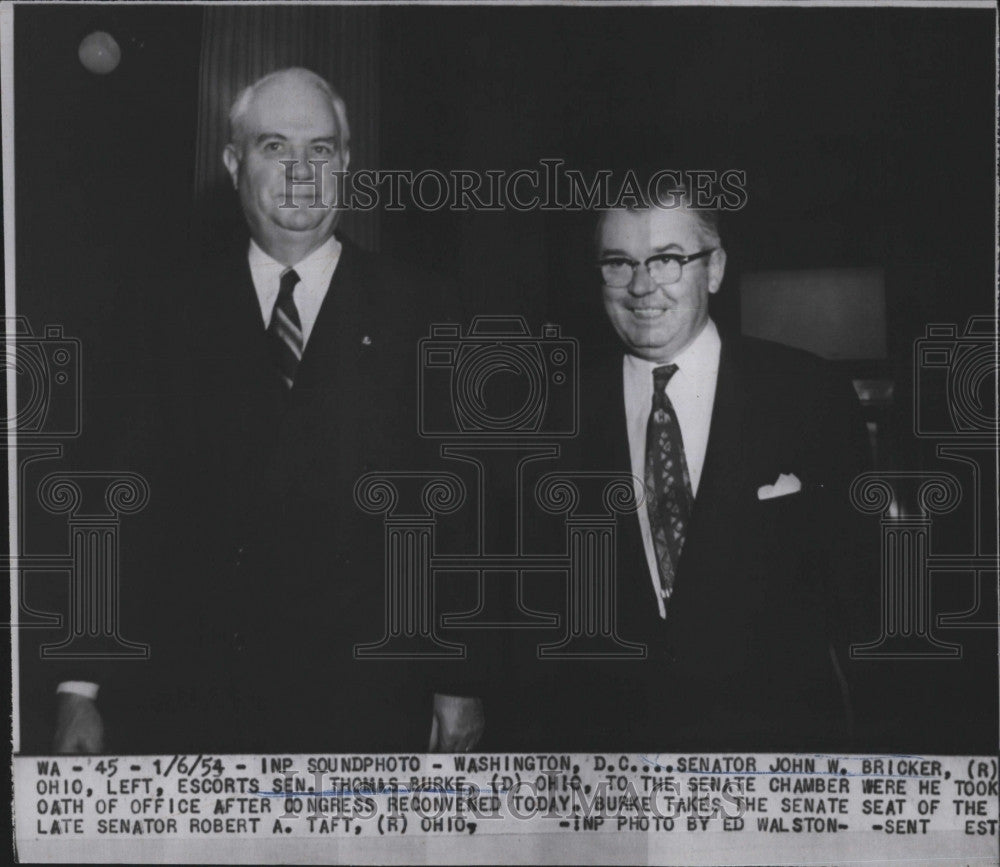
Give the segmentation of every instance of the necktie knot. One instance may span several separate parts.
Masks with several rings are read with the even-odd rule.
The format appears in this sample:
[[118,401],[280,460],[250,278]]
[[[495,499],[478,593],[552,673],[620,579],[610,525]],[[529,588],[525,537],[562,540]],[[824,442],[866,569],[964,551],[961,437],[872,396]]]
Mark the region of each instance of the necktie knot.
[[653,399],[653,409],[665,409],[667,404],[666,389],[669,382],[678,369],[677,364],[669,364],[654,368],[653,373],[654,386]]
[[296,285],[300,282],[300,278],[296,271],[292,268],[287,268],[282,274],[280,278],[278,298],[276,304],[282,304],[292,293]]

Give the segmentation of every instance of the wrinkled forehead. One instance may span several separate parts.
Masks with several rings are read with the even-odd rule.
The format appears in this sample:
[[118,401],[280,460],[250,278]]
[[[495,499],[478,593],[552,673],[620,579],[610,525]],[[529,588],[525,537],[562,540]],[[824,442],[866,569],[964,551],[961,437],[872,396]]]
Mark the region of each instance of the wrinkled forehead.
[[707,233],[697,213],[682,207],[666,208],[651,206],[637,209],[613,209],[603,212],[599,220],[596,238],[599,250],[652,251],[674,248],[686,250],[703,242]]

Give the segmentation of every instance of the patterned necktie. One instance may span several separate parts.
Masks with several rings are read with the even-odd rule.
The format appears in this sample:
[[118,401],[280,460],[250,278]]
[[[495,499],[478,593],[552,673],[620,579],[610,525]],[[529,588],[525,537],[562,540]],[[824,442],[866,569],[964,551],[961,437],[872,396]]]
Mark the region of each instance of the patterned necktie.
[[691,515],[694,499],[684,451],[681,432],[674,408],[666,393],[667,384],[677,370],[677,365],[671,364],[653,369],[654,389],[652,407],[647,425],[646,444],[645,479],[649,520],[659,572],[661,596],[667,601],[673,593],[677,568]]
[[293,297],[293,290],[300,279],[295,270],[290,268],[282,272],[278,297],[273,310],[268,332],[273,359],[288,389],[293,387],[296,370],[302,355],[304,345],[301,322]]

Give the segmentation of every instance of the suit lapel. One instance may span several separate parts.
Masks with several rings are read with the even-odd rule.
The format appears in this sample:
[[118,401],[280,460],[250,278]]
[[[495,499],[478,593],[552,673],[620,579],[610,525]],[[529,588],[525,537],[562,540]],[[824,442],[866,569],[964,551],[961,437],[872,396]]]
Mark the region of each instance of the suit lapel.
[[705,460],[688,534],[679,566],[676,589],[668,610],[668,624],[685,626],[687,620],[701,621],[727,597],[727,585],[740,573],[738,544],[744,521],[742,497],[746,488],[745,480],[748,470],[744,452],[748,402],[746,383],[741,373],[738,348],[732,340],[723,338],[716,390]]
[[375,303],[384,304],[364,253],[344,238],[341,255],[307,343],[280,424],[276,474],[281,485],[294,484],[311,497],[333,501],[342,493],[341,485],[353,484],[386,439],[395,434],[377,414],[386,407],[372,396],[385,393],[385,355],[392,341],[372,329],[379,323],[370,313]]
[[351,242],[345,239],[342,243],[341,254],[298,368],[292,395],[293,403],[305,393],[332,385],[331,380],[345,380],[354,372],[362,345],[363,306],[366,302],[360,252]]
[[743,457],[743,438],[747,395],[739,365],[738,352],[732,340],[725,339],[722,343],[716,389],[705,459],[689,532],[688,541],[697,540],[704,532],[711,538],[718,540],[719,522],[737,502],[742,489],[739,483],[745,472]]

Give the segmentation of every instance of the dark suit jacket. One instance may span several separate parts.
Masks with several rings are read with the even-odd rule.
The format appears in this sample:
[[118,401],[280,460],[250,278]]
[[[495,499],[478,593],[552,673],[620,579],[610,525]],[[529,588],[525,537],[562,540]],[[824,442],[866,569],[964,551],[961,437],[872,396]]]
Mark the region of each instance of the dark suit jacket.
[[[857,403],[848,383],[837,383],[821,360],[800,351],[760,341],[723,336],[718,380],[705,464],[666,622],[660,619],[635,513],[617,520],[617,627],[620,638],[647,646],[645,660],[550,662],[533,658],[538,633],[518,636],[525,681],[538,689],[522,706],[524,748],[675,750],[783,749],[844,746],[849,726],[840,675],[830,656],[830,643],[844,645],[849,638],[842,628],[850,603],[852,518],[848,500],[849,481],[865,466],[867,449]],[[621,351],[590,359],[581,378],[581,435],[566,445],[562,468],[631,472],[623,399]],[[793,474],[803,483],[801,493],[772,500],[758,500],[758,488],[775,483],[780,473]],[[540,582],[526,591],[530,607],[549,607]]]
[[356,508],[352,490],[366,471],[420,470],[430,459],[417,435],[417,341],[438,318],[435,283],[357,247],[348,238],[289,394],[284,391],[272,362],[242,240],[230,253],[181,271],[168,262],[171,277],[154,288],[141,286],[144,311],[130,308],[128,328],[115,329],[122,345],[107,357],[112,385],[90,382],[91,393],[107,399],[107,422],[90,421],[117,441],[102,445],[115,464],[150,476],[151,505],[123,528],[123,625],[127,636],[153,645],[149,664],[117,663],[75,674],[100,681],[111,750],[424,750],[429,732],[432,689],[448,678],[460,679],[453,666],[442,673],[427,661],[355,661],[353,645],[380,641],[385,632],[383,521]]

